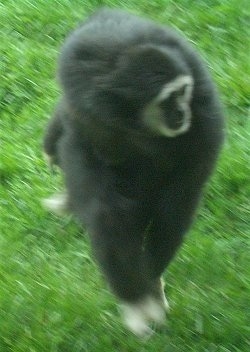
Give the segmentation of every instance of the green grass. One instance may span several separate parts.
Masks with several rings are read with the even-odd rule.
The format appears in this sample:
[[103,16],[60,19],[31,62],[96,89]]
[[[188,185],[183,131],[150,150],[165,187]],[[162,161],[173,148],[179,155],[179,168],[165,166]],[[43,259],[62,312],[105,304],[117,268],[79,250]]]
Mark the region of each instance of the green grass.
[[[249,62],[250,12],[248,0],[202,0],[198,1],[182,0],[128,1],[66,0],[2,0],[0,4],[0,68],[1,72],[0,91],[0,310],[0,352],[97,352],[101,351],[138,352],[154,351],[165,352],[246,352],[250,350],[250,279],[249,243],[250,233],[250,169]],[[138,14],[143,14],[162,23],[169,23],[185,33],[198,48],[210,67],[224,103],[227,120],[227,140],[216,171],[209,185],[196,221],[185,243],[166,273],[166,291],[172,308],[165,328],[158,332],[146,343],[139,340],[124,330],[119,317],[115,299],[110,293],[92,257],[88,239],[80,228],[70,217],[58,218],[45,212],[40,205],[40,199],[49,195],[62,186],[60,175],[50,175],[42,158],[41,145],[44,128],[59,94],[55,79],[56,63],[59,48],[66,34],[85,16],[100,4],[123,7]]]

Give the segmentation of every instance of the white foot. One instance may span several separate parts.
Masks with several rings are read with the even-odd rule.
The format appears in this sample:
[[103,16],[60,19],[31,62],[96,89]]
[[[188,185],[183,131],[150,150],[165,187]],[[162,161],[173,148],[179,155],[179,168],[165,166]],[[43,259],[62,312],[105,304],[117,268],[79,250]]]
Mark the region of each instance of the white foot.
[[53,156],[50,155],[44,152],[43,151],[43,156],[45,161],[49,167],[50,168],[52,168],[54,164],[54,160]]
[[48,198],[42,200],[42,205],[47,209],[53,213],[54,213],[57,215],[63,215],[67,212],[68,208],[68,198],[66,193],[57,193],[59,194],[55,194]]
[[154,323],[162,325],[165,320],[165,310],[160,302],[152,296],[149,296],[137,303],[130,303],[132,304],[127,303],[122,305],[123,316],[124,322],[128,329],[136,335],[140,337],[146,338],[151,336],[153,332],[149,324]]

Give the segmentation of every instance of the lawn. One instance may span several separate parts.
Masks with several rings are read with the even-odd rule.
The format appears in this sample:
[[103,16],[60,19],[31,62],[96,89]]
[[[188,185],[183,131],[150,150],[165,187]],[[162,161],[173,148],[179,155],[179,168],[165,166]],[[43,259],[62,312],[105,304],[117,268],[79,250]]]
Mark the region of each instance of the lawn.
[[[249,61],[250,47],[250,9],[248,0],[157,0],[153,1],[79,0],[1,0],[0,5],[0,67],[1,71],[0,92],[0,352],[7,352],[157,352],[248,352],[250,348],[250,143],[249,87],[250,65]],[[62,188],[63,183],[60,174],[50,172],[43,161],[41,146],[44,128],[59,95],[59,89],[56,82],[56,62],[61,44],[70,30],[100,4],[125,8],[132,12],[150,17],[161,23],[171,24],[186,35],[198,49],[208,64],[219,89],[227,121],[227,138],[215,173],[208,187],[195,223],[186,240],[165,275],[166,291],[172,309],[165,327],[159,331],[147,342],[139,340],[125,330],[121,324],[115,299],[110,293],[92,257],[88,239],[84,232],[70,216],[59,218],[47,213],[40,204],[41,199]]]

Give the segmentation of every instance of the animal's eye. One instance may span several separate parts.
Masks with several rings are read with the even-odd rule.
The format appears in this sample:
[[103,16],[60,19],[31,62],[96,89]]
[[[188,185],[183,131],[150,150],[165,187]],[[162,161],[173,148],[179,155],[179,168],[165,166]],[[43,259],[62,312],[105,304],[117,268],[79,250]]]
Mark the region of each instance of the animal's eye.
[[159,105],[160,108],[164,110],[172,109],[171,108],[172,105],[173,107],[174,101],[173,97],[170,97],[162,101]]
[[182,107],[178,104],[177,103],[176,108],[177,112],[183,115],[183,107]]
[[188,86],[189,85],[183,85],[177,92],[178,96],[183,96],[185,93],[185,91]]

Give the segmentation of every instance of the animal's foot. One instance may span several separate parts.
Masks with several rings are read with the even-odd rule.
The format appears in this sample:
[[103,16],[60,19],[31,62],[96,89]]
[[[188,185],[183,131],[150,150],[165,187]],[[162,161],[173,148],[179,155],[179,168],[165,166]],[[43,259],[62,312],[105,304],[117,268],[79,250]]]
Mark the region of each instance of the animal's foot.
[[148,296],[140,301],[136,303],[127,303],[122,305],[122,310],[124,322],[128,329],[132,332],[139,337],[146,338],[150,337],[154,333],[150,326],[152,324],[162,325],[165,320],[165,309],[162,304],[159,300],[152,296]]
[[48,198],[42,200],[42,204],[45,208],[51,212],[56,214],[57,215],[64,215],[68,210],[68,197],[66,193],[57,193],[59,194],[55,194]]
[[43,156],[46,163],[51,170],[53,170],[53,169],[56,164],[55,156],[47,154],[46,152],[43,152]]

